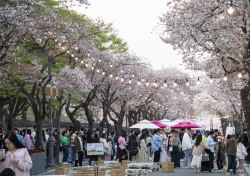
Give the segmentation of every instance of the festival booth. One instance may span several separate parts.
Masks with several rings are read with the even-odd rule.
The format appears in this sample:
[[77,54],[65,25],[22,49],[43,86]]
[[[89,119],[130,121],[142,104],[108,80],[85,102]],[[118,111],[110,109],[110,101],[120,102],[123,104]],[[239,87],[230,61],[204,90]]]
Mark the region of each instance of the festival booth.
[[164,129],[169,125],[165,124],[164,124],[157,120],[153,120],[150,122],[158,126],[159,128]]
[[175,129],[186,128],[198,128],[203,129],[204,127],[198,124],[193,121],[182,121],[176,124],[171,126],[171,128]]
[[128,128],[132,128],[147,129],[157,129],[160,127],[156,125],[147,120],[141,120],[143,121],[138,121],[140,122],[136,124],[131,126],[131,127]]

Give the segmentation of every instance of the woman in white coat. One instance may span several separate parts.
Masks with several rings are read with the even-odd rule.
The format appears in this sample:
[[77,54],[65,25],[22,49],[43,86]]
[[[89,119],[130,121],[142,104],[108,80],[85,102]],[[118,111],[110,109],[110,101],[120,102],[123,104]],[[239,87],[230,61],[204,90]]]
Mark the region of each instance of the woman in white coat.
[[237,158],[239,162],[239,173],[243,173],[243,167],[245,160],[245,158],[247,154],[245,147],[242,142],[243,140],[242,136],[241,135],[238,139],[237,144]]
[[106,160],[107,152],[107,151],[109,148],[108,142],[107,141],[105,137],[106,136],[104,133],[100,135],[100,137],[99,142],[102,143],[103,143],[104,147],[104,155],[101,156],[102,161],[103,160]]
[[137,162],[143,163],[148,162],[149,162],[149,154],[148,149],[146,145],[146,135],[147,134],[143,133],[142,134],[140,137],[140,142],[139,149],[140,147],[139,152],[137,156]]

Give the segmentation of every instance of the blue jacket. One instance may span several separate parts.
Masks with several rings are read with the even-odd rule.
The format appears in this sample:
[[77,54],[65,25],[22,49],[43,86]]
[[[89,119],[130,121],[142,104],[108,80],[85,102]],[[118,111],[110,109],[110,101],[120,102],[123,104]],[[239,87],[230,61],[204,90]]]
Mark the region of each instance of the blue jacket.
[[152,146],[151,147],[153,152],[154,152],[158,151],[161,147],[162,141],[162,137],[156,134],[152,137]]
[[211,151],[212,152],[214,153],[214,142],[213,137],[209,135],[207,138],[206,144],[209,148]]
[[18,134],[16,135],[19,141],[24,145],[25,145],[24,139],[23,136],[22,136]]

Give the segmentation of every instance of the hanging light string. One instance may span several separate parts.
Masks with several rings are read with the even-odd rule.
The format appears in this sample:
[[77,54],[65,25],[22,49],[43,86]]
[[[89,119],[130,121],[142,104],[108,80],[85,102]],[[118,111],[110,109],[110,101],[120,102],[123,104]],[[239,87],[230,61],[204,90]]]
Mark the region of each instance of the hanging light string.
[[[75,61],[81,63],[78,65],[84,65],[87,70],[90,69],[90,71],[94,71],[100,75],[101,76],[112,80],[119,81],[122,83],[126,83],[126,82],[131,85],[133,81],[134,82],[137,82],[138,87],[139,86],[143,85],[147,87],[151,85],[154,88],[161,88],[161,89],[173,86],[175,87],[184,86],[183,84],[184,80],[183,78],[169,78],[171,77],[163,78],[157,78],[159,79],[153,78],[155,80],[153,81],[148,78],[146,79],[141,77],[140,73],[140,71],[138,76],[135,76],[135,74],[125,73],[124,71],[124,67],[130,67],[134,65],[132,64],[128,64],[114,67],[111,60],[106,61],[101,59],[95,60],[93,57],[91,60],[91,55],[89,54],[85,57],[85,61],[79,59],[76,52],[79,52],[79,48],[76,46],[72,48],[69,47],[67,48],[64,46],[57,39],[54,41],[58,42],[58,46],[64,51],[66,50],[66,54],[70,57],[74,59]],[[185,86],[190,86],[190,83],[194,82],[193,81],[193,80],[197,80],[197,81],[196,85],[192,84],[194,86],[200,86],[201,84],[200,80],[203,79],[207,79],[207,76],[198,76],[200,77],[186,78],[185,79]],[[219,74],[217,75],[210,76],[209,83],[211,84],[216,80],[220,79],[221,75]],[[120,69],[120,74],[119,72],[114,75],[113,70],[114,68],[119,69]],[[228,80],[227,76],[225,73],[222,81],[227,82]],[[102,67],[108,64],[107,63],[107,62],[111,63],[108,67],[107,65],[105,71]],[[238,78],[242,78],[242,74],[240,71],[238,74]],[[116,58],[114,54],[112,59]]]
[[[175,88],[179,85],[181,85],[184,79],[182,78],[164,78],[153,81],[148,79],[143,78],[139,75],[138,74],[138,78],[135,78],[134,74],[129,75],[131,76],[126,76],[128,80],[128,83],[131,84],[134,79],[137,79],[137,84],[140,85],[145,81],[140,81],[143,80],[147,80],[145,84],[146,84],[146,86],[150,85],[150,81],[154,87],[166,87],[170,86],[167,84],[174,85]],[[96,63],[88,64],[88,60],[90,60],[90,54],[87,54],[86,61],[81,60],[80,63],[81,64],[85,63],[85,67],[97,72],[104,76],[108,73],[109,73],[109,78],[115,78],[115,80],[121,80],[122,82],[126,82],[124,74],[122,68],[120,74],[113,75],[113,66],[112,61],[110,61],[111,63],[108,68],[108,71],[105,71],[98,67],[100,67],[104,65],[102,60],[98,59]],[[186,78],[185,79],[185,84],[186,86],[190,86],[190,81],[193,82],[193,80],[197,80],[196,86],[197,85],[201,85],[200,79],[207,79],[207,76],[198,76],[200,77]],[[68,47],[66,52],[69,56],[70,57],[74,58],[74,59],[76,63],[79,59],[76,54],[73,53],[73,51],[76,51],[80,48],[76,47],[72,51],[72,53]],[[210,77],[209,83],[213,83],[215,78],[216,80],[222,76],[218,74],[219,75],[214,75]],[[225,74],[224,73],[223,81],[228,81],[227,75]],[[61,47],[62,47],[62,51],[63,50],[67,49],[60,43],[57,44]],[[242,78],[242,73],[238,71],[238,78]],[[127,65],[125,66],[129,66],[131,65]]]

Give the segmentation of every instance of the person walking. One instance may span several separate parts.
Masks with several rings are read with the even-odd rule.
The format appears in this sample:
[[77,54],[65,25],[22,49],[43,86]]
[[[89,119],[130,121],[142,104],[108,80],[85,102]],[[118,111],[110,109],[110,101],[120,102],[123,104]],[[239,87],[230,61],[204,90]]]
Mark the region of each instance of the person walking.
[[191,139],[189,135],[190,135],[191,129],[186,129],[186,130],[183,136],[182,143],[182,151],[183,151],[185,155],[183,161],[183,168],[188,168],[188,164],[189,158],[191,151],[192,147],[191,143]]
[[25,146],[25,142],[23,136],[20,135],[19,130],[18,128],[15,128],[15,134],[16,134],[19,141]]
[[193,154],[191,165],[192,166],[194,167],[194,171],[195,173],[199,173],[200,171],[202,159],[202,153],[204,149],[205,144],[202,141],[202,137],[199,133],[199,136],[198,134],[193,148],[192,154]]
[[154,153],[154,157],[153,161],[155,162],[159,162],[160,160],[161,145],[162,143],[162,137],[160,136],[159,129],[156,129],[154,132],[154,134],[152,138],[152,145],[151,143],[152,150]]
[[146,135],[147,134],[143,133],[142,134],[140,137],[139,154],[138,152],[137,162],[142,163],[149,162],[149,154],[148,149],[146,145]]
[[109,161],[113,160],[112,159],[113,153],[112,140],[109,138],[107,141],[108,145],[107,152],[106,160]]
[[218,142],[216,143],[215,148],[215,156],[217,165],[218,171],[219,172],[223,171],[223,160],[225,156],[225,143],[222,141],[221,136],[218,136],[217,139]]
[[213,146],[217,143],[213,141],[215,140],[214,139],[213,135],[214,135],[213,131],[210,131],[208,134],[207,140],[206,141],[206,145],[208,148],[206,150],[207,154],[208,152],[210,164],[210,169],[213,169],[214,167],[214,151],[215,147]]
[[233,134],[232,134],[230,139],[227,142],[226,147],[226,151],[228,159],[228,168],[227,172],[228,172],[232,169],[233,170],[233,174],[236,174],[236,155],[237,147],[236,136]]
[[174,166],[175,168],[180,167],[180,149],[179,147],[180,141],[178,133],[175,129],[172,133],[172,137],[170,139],[170,147],[168,148],[172,148],[170,152],[171,156],[171,162],[174,162]]
[[116,138],[117,138],[114,131],[110,131],[112,132],[109,134],[111,134],[109,138],[111,141],[112,147],[112,151],[111,160],[115,159],[114,158],[114,156],[116,156],[115,148],[116,142]]
[[131,135],[129,139],[129,152],[131,161],[135,161],[136,159],[136,155],[137,155],[139,151],[139,147],[138,143],[136,139],[137,135],[137,133],[135,133]]
[[32,167],[32,161],[29,153],[27,149],[18,139],[16,135],[11,133],[12,134],[9,134],[5,135],[3,142],[3,147],[5,150],[6,151],[5,156],[1,155],[0,156],[0,172],[2,171],[6,168],[10,168],[14,171],[17,176],[30,176],[30,170]]
[[72,128],[72,131],[70,139],[70,148],[71,158],[70,160],[73,164],[75,161],[76,154],[75,143],[75,139],[77,136],[78,131],[74,128],[73,130]]
[[244,129],[242,136],[241,134],[242,138],[242,144],[245,146],[246,150],[249,145],[249,141],[248,138],[247,129]]
[[82,137],[82,133],[78,132],[76,134],[77,136],[75,138],[74,143],[75,141],[74,147],[75,145],[76,156],[79,156],[75,158],[78,158],[76,159],[75,160],[75,167],[79,166],[77,165],[82,166],[83,159],[84,145]]
[[239,162],[239,173],[243,173],[243,167],[245,160],[245,158],[247,154],[246,149],[242,142],[243,142],[243,138],[241,135],[238,139],[237,144],[237,158]]
[[126,135],[125,131],[124,133],[123,131],[122,133],[118,139],[118,148],[119,162],[123,161],[121,160],[126,160],[127,158],[127,153],[126,146],[127,144],[125,139]]
[[107,136],[105,135],[107,134],[103,133],[100,135],[99,142],[102,143],[103,143],[104,149],[104,153],[101,157],[102,160],[106,160],[107,152],[107,151],[109,147],[109,146],[105,137]]
[[34,145],[33,147],[33,140],[31,134],[31,130],[29,129],[27,129],[27,133],[24,138],[25,144],[25,145],[29,151],[30,150],[33,149]]

